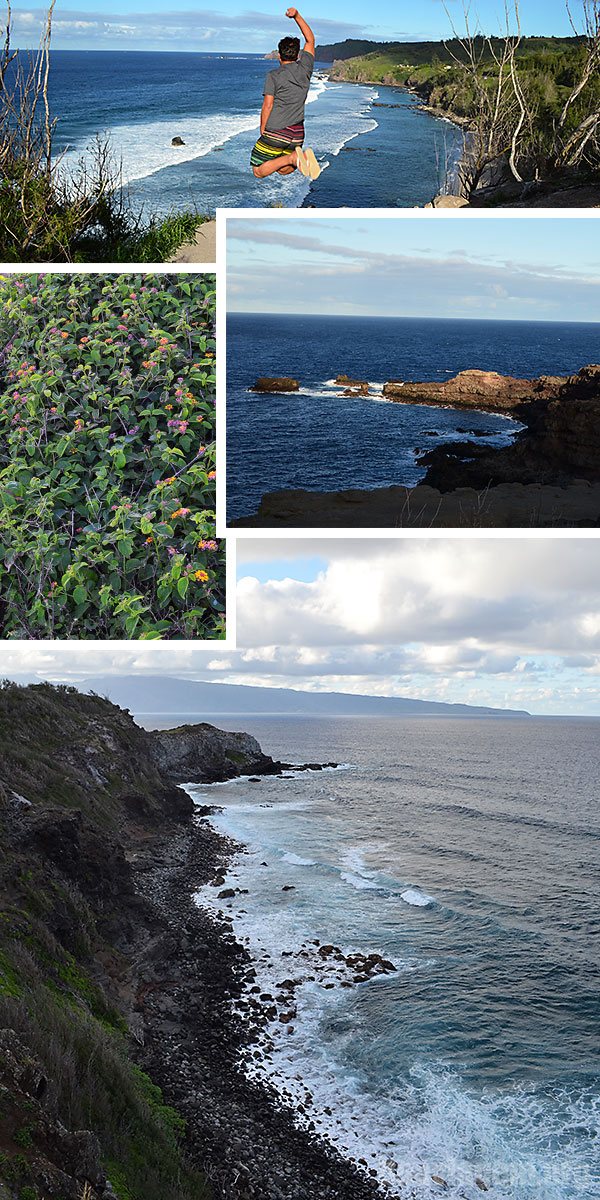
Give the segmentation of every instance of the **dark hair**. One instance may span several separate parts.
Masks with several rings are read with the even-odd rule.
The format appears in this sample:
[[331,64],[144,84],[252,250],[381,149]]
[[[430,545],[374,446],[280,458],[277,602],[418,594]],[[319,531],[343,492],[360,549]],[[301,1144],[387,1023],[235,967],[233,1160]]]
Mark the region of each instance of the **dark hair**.
[[300,49],[300,40],[296,37],[287,36],[280,40],[278,47],[278,51],[281,58],[286,61],[297,61]]

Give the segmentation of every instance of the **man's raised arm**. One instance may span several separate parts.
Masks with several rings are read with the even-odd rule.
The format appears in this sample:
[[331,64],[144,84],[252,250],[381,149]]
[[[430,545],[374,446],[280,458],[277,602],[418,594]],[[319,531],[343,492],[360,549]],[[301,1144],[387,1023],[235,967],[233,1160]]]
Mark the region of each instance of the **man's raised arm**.
[[296,8],[288,8],[286,12],[287,17],[295,20],[299,28],[305,39],[304,49],[314,57],[315,53],[315,36],[309,25],[300,14]]

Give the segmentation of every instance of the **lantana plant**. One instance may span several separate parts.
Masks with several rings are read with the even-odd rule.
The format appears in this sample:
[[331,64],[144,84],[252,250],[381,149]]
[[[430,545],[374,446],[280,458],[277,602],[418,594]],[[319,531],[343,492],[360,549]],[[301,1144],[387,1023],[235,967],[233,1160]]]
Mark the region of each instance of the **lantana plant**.
[[0,636],[7,638],[218,638],[224,635],[225,591],[225,549],[215,538],[215,275],[41,274],[0,277]]

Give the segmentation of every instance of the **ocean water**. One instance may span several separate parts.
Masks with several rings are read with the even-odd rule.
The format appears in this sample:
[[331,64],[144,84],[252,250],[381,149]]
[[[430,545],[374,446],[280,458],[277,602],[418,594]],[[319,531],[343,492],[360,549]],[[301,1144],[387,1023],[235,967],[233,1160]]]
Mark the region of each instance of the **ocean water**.
[[[379,389],[390,379],[443,381],[463,369],[476,368],[527,378],[543,374],[569,374],[598,359],[597,327],[592,324],[572,324],[430,319],[290,316],[230,313],[227,326],[228,476],[229,519],[254,514],[264,493],[282,489],[301,488],[324,491],[418,483],[425,473],[416,460],[416,449],[426,450],[456,439],[465,430],[485,435],[476,439],[484,445],[503,445],[511,441],[521,425],[505,416],[385,402],[381,396],[346,398],[332,382],[339,373],[369,381]],[[294,375],[302,382],[299,394],[261,395],[249,391],[258,376]]]
[[[307,111],[308,140],[325,169],[313,186],[301,176],[258,182],[249,171],[249,152],[257,135],[264,77],[273,64],[256,55],[213,55],[192,53],[52,51],[50,101],[58,122],[55,146],[70,167],[83,156],[97,133],[108,132],[133,200],[158,213],[189,208],[214,213],[218,207],[293,206],[410,206],[423,204],[440,191],[460,152],[462,137],[452,124],[419,111],[415,97],[394,88],[329,83],[321,68],[315,71]],[[185,147],[170,146],[174,135],[184,138]]]
[[[244,1068],[303,1099],[310,1092],[308,1116],[343,1152],[364,1160],[397,1196],[479,1199],[481,1180],[496,1200],[596,1200],[600,1194],[599,879],[600,824],[597,801],[600,779],[598,723],[591,720],[337,719],[234,719],[220,724],[254,732],[266,751],[290,761],[340,761],[342,770],[189,789],[198,801],[223,806],[210,821],[248,847],[234,863],[225,884],[249,889],[233,901],[216,900],[217,888],[206,887],[197,902],[224,910],[254,956],[259,985],[271,993],[282,979],[316,977],[298,986],[292,1034],[275,1021],[270,1060]],[[397,971],[347,989],[324,987],[313,940],[349,951],[380,952],[395,963]]]

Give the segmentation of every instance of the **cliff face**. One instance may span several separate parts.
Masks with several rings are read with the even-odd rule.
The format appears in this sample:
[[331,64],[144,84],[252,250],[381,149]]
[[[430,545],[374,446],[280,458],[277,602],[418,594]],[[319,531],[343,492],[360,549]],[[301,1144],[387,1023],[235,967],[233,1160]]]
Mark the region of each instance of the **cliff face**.
[[161,776],[148,751],[148,734],[136,725],[130,714],[98,696],[81,694],[74,689],[42,684],[24,688],[11,685],[0,691],[0,783],[7,791],[20,793],[33,804],[55,804],[79,811],[102,827],[117,830],[130,818],[141,815],[146,822],[189,816],[193,808],[189,799]]
[[553,470],[575,475],[579,474],[590,480],[600,480],[600,365],[590,365],[567,379],[531,431],[530,442],[536,456],[548,463]]
[[192,802],[172,781],[181,775],[212,780],[273,763],[247,735],[224,734],[210,726],[185,727],[173,736],[151,734],[137,727],[129,714],[101,698],[47,685],[23,688],[7,683],[0,691],[0,1111],[0,1198],[9,1200],[80,1200],[87,1184],[86,1199],[202,1200],[209,1195],[202,1174],[186,1159],[183,1122],[136,1063],[136,1043],[141,1042],[145,961],[168,962],[164,919],[151,901],[144,899],[136,883],[139,860],[154,863],[172,842],[193,828]]
[[580,479],[593,484],[600,482],[600,365],[589,365],[574,375],[562,380],[551,380],[550,397],[539,396],[540,404],[520,408],[519,414],[528,425],[511,446],[497,450],[478,447],[462,442],[437,449],[419,460],[428,467],[425,483],[444,491],[460,486],[479,488],[500,484],[513,483],[567,486]]

